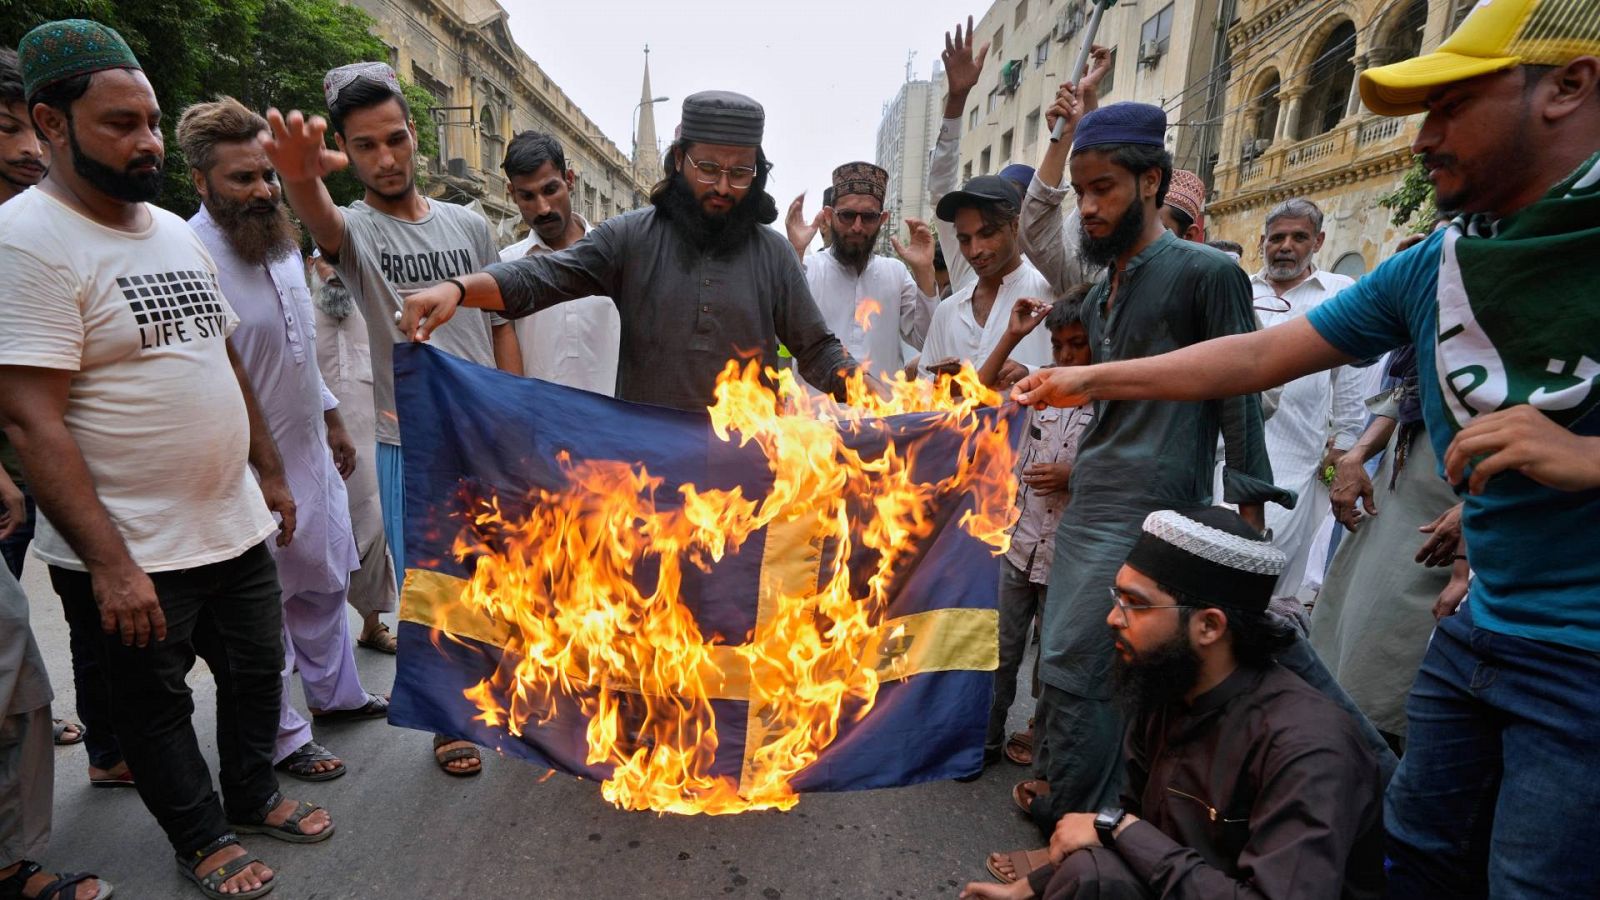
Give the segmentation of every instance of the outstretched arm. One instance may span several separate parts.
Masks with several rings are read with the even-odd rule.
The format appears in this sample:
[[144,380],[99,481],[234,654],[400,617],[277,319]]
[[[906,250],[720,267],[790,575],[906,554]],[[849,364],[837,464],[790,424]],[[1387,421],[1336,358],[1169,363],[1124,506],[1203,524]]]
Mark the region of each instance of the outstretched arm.
[[268,109],[267,116],[270,134],[262,145],[277,173],[290,206],[330,263],[338,259],[344,239],[344,218],[322,182],[323,178],[345,167],[348,162],[347,155],[327,147],[325,136],[328,123],[320,116],[305,117],[299,110],[292,110],[286,116],[277,109]]
[[1218,338],[1156,356],[1083,367],[1059,367],[1037,371],[1018,383],[1011,396],[1022,405],[1076,407],[1091,400],[1140,399],[1199,401],[1258,392],[1312,373],[1355,361],[1324,339],[1303,316],[1264,330]]

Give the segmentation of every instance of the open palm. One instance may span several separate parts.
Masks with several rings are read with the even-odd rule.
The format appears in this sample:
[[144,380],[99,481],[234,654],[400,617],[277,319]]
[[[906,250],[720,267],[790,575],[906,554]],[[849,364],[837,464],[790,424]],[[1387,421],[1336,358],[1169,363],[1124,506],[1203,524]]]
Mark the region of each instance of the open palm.
[[309,181],[323,178],[345,167],[349,158],[343,153],[329,148],[326,143],[327,121],[319,116],[305,117],[299,110],[292,110],[286,117],[274,107],[267,112],[270,135],[262,144],[279,177],[287,181]]

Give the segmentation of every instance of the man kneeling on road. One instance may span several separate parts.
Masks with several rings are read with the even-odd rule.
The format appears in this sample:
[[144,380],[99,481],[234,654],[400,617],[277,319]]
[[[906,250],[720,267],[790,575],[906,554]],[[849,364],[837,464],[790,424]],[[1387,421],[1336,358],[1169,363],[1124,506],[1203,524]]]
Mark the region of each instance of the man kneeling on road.
[[1380,768],[1349,714],[1272,657],[1292,639],[1266,612],[1274,584],[1286,558],[1232,510],[1210,508],[1189,513],[1151,512],[1111,591],[1109,616],[1117,653],[1113,668],[1117,692],[1131,723],[1125,746],[1128,786],[1119,804],[1093,813],[1069,813],[1057,822],[1047,860],[1009,885],[969,884],[963,898],[1207,898],[1243,896],[1266,898],[1359,898],[1380,896],[1383,884]]

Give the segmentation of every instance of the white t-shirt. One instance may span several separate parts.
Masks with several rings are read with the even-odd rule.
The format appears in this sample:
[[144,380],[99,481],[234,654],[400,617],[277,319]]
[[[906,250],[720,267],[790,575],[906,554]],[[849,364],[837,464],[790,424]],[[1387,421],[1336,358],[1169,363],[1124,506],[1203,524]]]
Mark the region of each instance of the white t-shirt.
[[[243,400],[224,342],[239,321],[217,288],[215,265],[199,239],[180,217],[147,205],[152,222],[143,232],[124,232],[97,224],[35,188],[0,206],[0,318],[6,335],[0,343],[0,364],[73,371],[65,422],[91,473],[96,492],[139,566],[149,573],[188,568],[236,558],[277,529],[248,466],[249,425]],[[85,568],[61,535],[41,516],[33,552],[47,563],[81,571]]]

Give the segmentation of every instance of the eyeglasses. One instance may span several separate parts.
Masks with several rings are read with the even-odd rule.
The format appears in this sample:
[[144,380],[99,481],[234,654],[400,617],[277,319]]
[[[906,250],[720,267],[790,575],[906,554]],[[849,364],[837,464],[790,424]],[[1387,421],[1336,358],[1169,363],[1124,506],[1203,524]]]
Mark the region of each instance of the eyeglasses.
[[858,218],[865,226],[870,227],[878,223],[880,219],[884,217],[885,213],[868,211],[836,210],[831,215],[846,227],[853,226]]
[[742,166],[724,167],[712,161],[697,161],[685,155],[685,159],[697,172],[697,179],[700,183],[716,185],[726,176],[731,187],[736,188],[749,187],[758,173],[755,168]]
[[1200,608],[1193,605],[1179,604],[1157,606],[1140,604],[1130,604],[1124,601],[1124,592],[1116,586],[1111,586],[1109,590],[1114,606],[1121,614],[1124,627],[1131,627],[1131,622],[1128,614],[1130,609],[1137,611],[1168,609],[1187,609]]
[[[1281,297],[1274,296],[1255,298],[1254,309],[1259,312],[1286,313],[1291,311],[1291,305],[1288,300]],[[1268,305],[1261,305],[1263,303]]]

